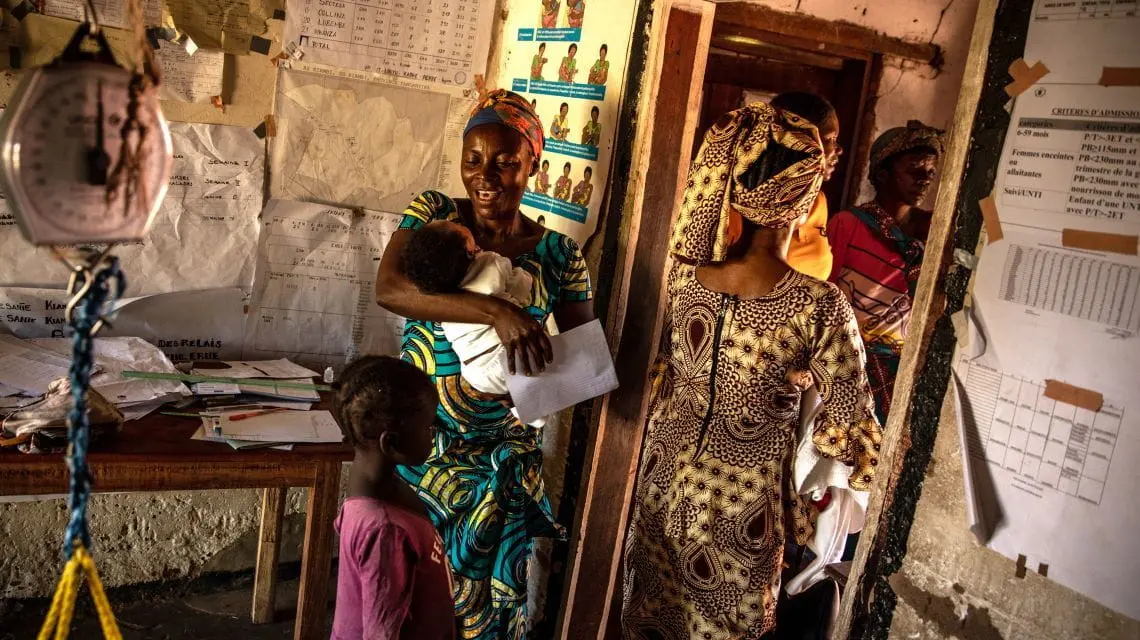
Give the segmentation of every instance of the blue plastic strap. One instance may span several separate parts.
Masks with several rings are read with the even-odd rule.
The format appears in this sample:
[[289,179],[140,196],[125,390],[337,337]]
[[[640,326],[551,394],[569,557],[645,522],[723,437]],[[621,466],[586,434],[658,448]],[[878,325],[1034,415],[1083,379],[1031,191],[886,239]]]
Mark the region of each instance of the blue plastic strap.
[[84,291],[74,308],[69,322],[73,331],[72,362],[68,373],[73,404],[69,417],[69,449],[67,461],[70,472],[69,499],[70,518],[64,538],[64,555],[69,558],[73,555],[77,539],[88,549],[92,547],[87,520],[87,509],[91,488],[91,478],[87,462],[90,428],[87,406],[87,397],[94,360],[94,336],[107,304],[113,304],[122,295],[125,285],[118,258],[107,257],[104,267],[96,271],[78,270],[74,290]]

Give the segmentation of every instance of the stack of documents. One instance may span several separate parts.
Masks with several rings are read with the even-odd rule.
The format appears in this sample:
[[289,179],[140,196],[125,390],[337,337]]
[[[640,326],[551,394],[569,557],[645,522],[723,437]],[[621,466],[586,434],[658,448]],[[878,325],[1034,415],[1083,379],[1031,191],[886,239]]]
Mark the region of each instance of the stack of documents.
[[0,383],[6,396],[21,394],[36,397],[46,393],[51,382],[67,375],[70,364],[70,358],[58,354],[27,341],[8,335],[0,335]]
[[[180,400],[188,396],[190,392],[184,384],[175,380],[147,379],[124,379],[121,374],[126,370],[133,370],[164,374],[174,374],[178,372],[164,353],[144,339],[132,337],[102,338],[94,340],[94,353],[97,372],[91,379],[91,386],[108,400],[117,406],[127,421],[142,418],[167,403]],[[55,338],[51,339],[34,339],[27,342],[56,354],[65,359],[71,359],[72,340]]]
[[[193,374],[225,378],[227,382],[205,382],[194,384],[194,394],[205,396],[212,395],[243,395],[265,397],[297,402],[315,402],[320,399],[316,389],[295,387],[312,385],[317,373],[283,358],[278,360],[258,361],[232,361],[203,363],[193,368]],[[284,382],[286,386],[270,385],[268,381]]]
[[235,449],[270,447],[288,450],[296,443],[339,443],[343,439],[341,431],[331,414],[327,411],[299,411],[263,405],[228,406],[223,410],[201,412],[202,425],[191,439],[226,443]]
[[[91,386],[120,409],[126,419],[138,419],[165,403],[180,399],[190,393],[181,382],[165,380],[125,380],[119,375],[123,370],[130,369],[161,373],[176,373],[174,366],[160,350],[140,338],[105,338],[94,341],[94,363]],[[30,404],[43,396],[52,381],[67,377],[71,362],[72,340],[53,338],[26,340],[0,334],[0,416]]]

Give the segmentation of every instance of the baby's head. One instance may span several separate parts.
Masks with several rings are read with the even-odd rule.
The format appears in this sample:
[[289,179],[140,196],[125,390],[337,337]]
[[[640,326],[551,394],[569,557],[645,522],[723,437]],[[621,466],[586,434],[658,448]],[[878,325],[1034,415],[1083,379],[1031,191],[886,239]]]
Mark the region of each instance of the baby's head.
[[430,378],[412,364],[387,356],[364,356],[350,363],[335,386],[333,413],[348,443],[359,451],[381,451],[392,463],[412,465],[422,464],[431,452],[435,412],[438,404],[438,395]]
[[413,233],[401,253],[401,269],[405,276],[423,292],[432,294],[449,293],[458,290],[479,249],[470,230],[460,224],[446,221],[436,221],[428,224]]

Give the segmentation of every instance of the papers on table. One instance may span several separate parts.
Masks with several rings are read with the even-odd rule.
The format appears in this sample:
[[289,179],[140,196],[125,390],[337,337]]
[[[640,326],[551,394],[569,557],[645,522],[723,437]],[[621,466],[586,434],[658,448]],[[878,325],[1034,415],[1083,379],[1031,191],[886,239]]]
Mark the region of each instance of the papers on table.
[[224,443],[229,445],[236,450],[255,448],[269,448],[286,451],[291,451],[295,445],[291,444],[279,444],[259,442],[240,441],[226,438],[226,437],[212,432],[212,430],[203,425],[191,436],[191,439],[212,442]]
[[601,322],[594,321],[550,338],[554,358],[542,374],[530,377],[519,374],[507,377],[508,388],[522,422],[528,424],[577,404],[615,390],[619,385]]
[[51,382],[67,375],[70,362],[67,358],[14,337],[0,334],[0,384],[28,393],[41,394],[46,393]]
[[240,393],[240,386],[235,383],[209,382],[200,382],[192,385],[192,390],[195,395],[235,395]]
[[317,377],[317,373],[307,368],[294,363],[285,358],[274,360],[250,361],[233,361],[211,362],[204,366],[200,365],[194,368],[194,374],[233,378],[262,378],[285,379],[310,378]]
[[[124,379],[121,372],[128,370],[173,374],[178,372],[165,354],[152,344],[140,338],[128,337],[124,338],[99,338],[94,341],[94,357],[98,372],[91,378],[91,387],[120,409],[126,420],[138,419],[156,410],[164,404],[181,399],[189,394],[189,390],[181,382],[174,380],[144,379]],[[62,358],[70,358],[72,345],[70,339],[52,338],[28,340],[27,343],[58,355]]]
[[233,414],[224,414],[218,417],[215,423],[215,432],[231,439],[258,442],[291,443],[340,443],[343,439],[343,434],[329,411],[309,411],[303,412],[281,411],[243,419],[234,419]]
[[219,382],[197,383],[195,386],[199,395],[213,395],[242,393],[276,398],[291,401],[307,401],[314,402],[319,399],[319,395],[315,389],[302,389],[267,385],[266,381],[271,380],[292,385],[300,385],[311,386],[318,373],[284,358],[274,360],[209,362],[194,368],[193,374],[229,379],[228,383]]
[[[315,388],[306,388],[300,389],[274,385],[269,387],[264,384],[238,383],[239,390],[243,393],[294,401],[310,401],[315,402],[319,400],[319,395]],[[312,385],[312,380],[308,378],[274,380],[272,381],[293,385]]]
[[290,451],[294,443],[339,443],[344,439],[332,415],[327,411],[310,411],[309,403],[281,402],[259,403],[254,404],[232,405],[219,409],[203,411],[200,415],[202,423],[191,439],[225,443],[236,449],[261,448],[270,447]]
[[[117,338],[99,338],[94,341],[94,359],[99,371],[92,377],[91,385],[110,401],[120,407],[159,401],[164,402],[180,398],[190,393],[181,382],[169,380],[145,379],[124,379],[121,372],[128,370],[176,374],[177,370],[168,358],[155,346],[143,339],[132,337]],[[67,360],[71,357],[72,343],[70,339],[55,338],[31,339],[28,343],[50,351]]]

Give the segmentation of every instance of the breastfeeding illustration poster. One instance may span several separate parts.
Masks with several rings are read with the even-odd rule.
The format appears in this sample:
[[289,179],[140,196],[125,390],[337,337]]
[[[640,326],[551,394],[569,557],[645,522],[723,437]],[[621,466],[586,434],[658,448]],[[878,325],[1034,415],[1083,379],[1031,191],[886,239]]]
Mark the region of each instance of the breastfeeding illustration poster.
[[523,199],[523,212],[550,228],[583,242],[595,231],[608,175],[618,119],[636,5],[633,0],[610,0],[605,2],[578,0],[512,0],[505,32],[507,38],[498,83],[530,99],[544,125],[546,145],[539,171],[531,179]]

